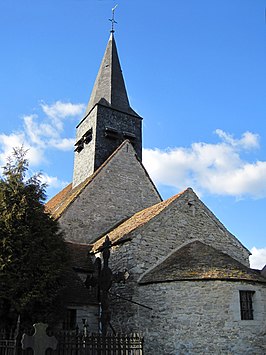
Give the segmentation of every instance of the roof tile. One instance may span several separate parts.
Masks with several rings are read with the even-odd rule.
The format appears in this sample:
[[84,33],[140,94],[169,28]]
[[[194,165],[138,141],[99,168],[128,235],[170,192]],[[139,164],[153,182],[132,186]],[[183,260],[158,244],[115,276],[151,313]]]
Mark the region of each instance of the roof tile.
[[222,280],[237,281],[242,280],[260,282],[266,283],[266,278],[264,278],[259,270],[250,269],[228,255],[214,248],[199,241],[194,241],[180,248],[172,254],[165,260],[142,277],[139,284],[159,283],[186,280]]
[[[166,208],[174,201],[182,195],[186,190],[185,191],[173,196],[166,200],[158,203],[141,211],[136,213],[130,218],[108,233],[109,238],[113,245],[119,241],[123,241],[127,235],[136,229],[144,225],[148,222],[153,218],[159,214]],[[105,235],[99,239],[93,245],[92,251],[95,252],[101,247],[105,240],[106,236]]]
[[80,194],[86,186],[90,184],[93,180],[99,173],[109,162],[114,156],[125,144],[129,143],[129,140],[125,140],[109,157],[91,176],[86,179],[76,187],[72,189],[72,182],[46,203],[45,208],[47,212],[51,214],[54,219],[58,219],[67,208]]

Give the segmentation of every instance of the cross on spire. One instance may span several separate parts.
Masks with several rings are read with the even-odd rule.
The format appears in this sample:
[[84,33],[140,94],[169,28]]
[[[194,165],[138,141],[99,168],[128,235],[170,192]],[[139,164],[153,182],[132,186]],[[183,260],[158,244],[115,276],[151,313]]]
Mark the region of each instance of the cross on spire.
[[110,20],[112,24],[111,27],[111,31],[109,32],[113,33],[115,32],[114,28],[114,24],[118,24],[117,23],[114,18],[116,7],[117,9],[118,4],[116,5],[112,8],[112,19],[109,19],[109,22]]

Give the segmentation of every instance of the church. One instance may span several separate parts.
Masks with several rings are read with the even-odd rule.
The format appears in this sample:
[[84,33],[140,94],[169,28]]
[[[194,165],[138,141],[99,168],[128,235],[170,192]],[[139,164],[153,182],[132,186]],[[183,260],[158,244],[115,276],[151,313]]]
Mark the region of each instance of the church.
[[184,191],[166,200],[162,200],[161,196],[142,163],[142,119],[130,106],[113,31],[110,36],[86,110],[76,129],[76,141],[74,149],[74,161],[73,182],[46,203],[46,207],[54,218],[59,221],[72,256],[66,296],[68,315],[64,325],[66,330],[86,322],[90,331],[101,332],[101,307],[91,280],[95,279],[95,261],[102,257],[103,243],[109,242],[109,266],[113,273],[122,275],[120,280],[113,279],[108,290],[110,305],[110,329],[116,332],[139,333],[144,336],[144,352],[151,355],[212,354],[252,354],[261,355],[266,353],[266,267],[262,270],[251,269],[249,265],[250,252],[217,218],[189,187]]

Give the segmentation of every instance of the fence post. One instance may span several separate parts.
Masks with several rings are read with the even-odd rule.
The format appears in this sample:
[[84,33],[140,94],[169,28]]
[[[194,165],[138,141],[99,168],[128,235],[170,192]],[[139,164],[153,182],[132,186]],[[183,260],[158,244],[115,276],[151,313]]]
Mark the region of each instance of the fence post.
[[14,333],[14,344],[13,355],[16,355],[18,351],[18,341],[20,329],[20,315],[18,315],[18,317],[16,327]]

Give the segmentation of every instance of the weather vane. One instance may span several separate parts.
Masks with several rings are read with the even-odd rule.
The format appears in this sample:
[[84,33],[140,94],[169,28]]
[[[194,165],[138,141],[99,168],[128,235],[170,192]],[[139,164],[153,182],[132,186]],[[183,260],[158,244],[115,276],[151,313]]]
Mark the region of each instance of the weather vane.
[[112,19],[109,19],[109,22],[110,20],[112,24],[111,29],[111,31],[109,32],[113,33],[115,32],[114,28],[114,24],[115,24],[117,23],[114,18],[116,7],[117,9],[118,4],[116,5],[112,8]]

